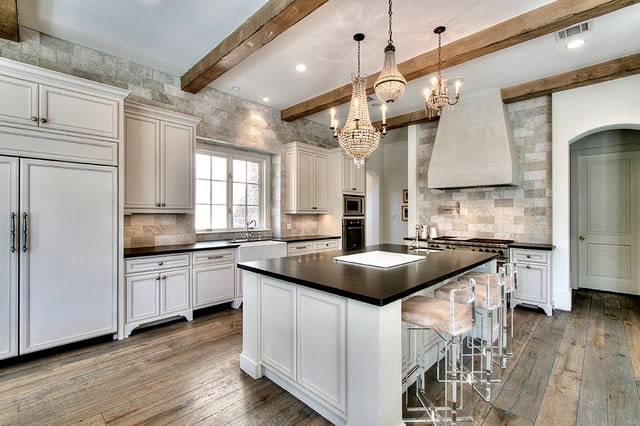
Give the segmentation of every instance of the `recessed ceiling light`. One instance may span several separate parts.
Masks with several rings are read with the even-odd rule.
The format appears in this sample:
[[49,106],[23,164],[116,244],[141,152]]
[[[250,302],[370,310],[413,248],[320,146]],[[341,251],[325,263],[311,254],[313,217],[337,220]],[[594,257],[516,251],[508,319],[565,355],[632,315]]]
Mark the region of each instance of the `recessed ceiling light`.
[[232,90],[236,91],[240,91],[240,88],[236,86],[234,86],[233,85]]
[[584,39],[574,39],[566,45],[567,48],[572,49],[578,48],[582,46],[586,43]]
[[264,97],[261,99],[265,102],[269,102],[270,100],[270,98],[268,97]]
[[299,72],[303,72],[307,70],[307,66],[304,64],[300,63],[295,66],[295,70]]

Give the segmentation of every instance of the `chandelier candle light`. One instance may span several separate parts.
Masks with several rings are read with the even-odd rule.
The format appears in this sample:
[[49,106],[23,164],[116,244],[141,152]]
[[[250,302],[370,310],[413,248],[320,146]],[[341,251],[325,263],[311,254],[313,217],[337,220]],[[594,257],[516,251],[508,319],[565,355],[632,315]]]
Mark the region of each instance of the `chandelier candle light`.
[[389,31],[388,29],[389,38],[388,43],[384,50],[384,61],[382,70],[378,78],[374,84],[374,88],[376,95],[381,102],[386,103],[391,103],[399,99],[405,92],[407,82],[398,69],[395,56],[395,47],[392,38],[392,1],[389,0]]
[[430,118],[436,115],[440,115],[443,108],[448,105],[452,106],[458,103],[460,95],[459,96],[460,81],[456,81],[455,85],[456,91],[454,100],[452,103],[447,84],[447,79],[441,75],[441,40],[442,34],[447,28],[443,26],[439,26],[434,29],[434,33],[438,35],[438,70],[437,77],[433,77],[432,82],[432,89],[427,89],[425,92],[427,112]]
[[347,121],[343,129],[339,129],[337,120],[335,118],[335,109],[331,110],[331,128],[334,138],[337,138],[341,147],[349,157],[353,158],[356,166],[360,166],[364,164],[364,160],[372,154],[378,146],[380,138],[386,136],[386,120],[385,107],[382,111],[382,130],[376,128],[371,124],[367,102],[366,87],[366,82],[367,78],[366,74],[360,75],[360,42],[366,37],[361,33],[356,33],[353,38],[358,44],[358,53],[357,74],[352,74],[352,96]]

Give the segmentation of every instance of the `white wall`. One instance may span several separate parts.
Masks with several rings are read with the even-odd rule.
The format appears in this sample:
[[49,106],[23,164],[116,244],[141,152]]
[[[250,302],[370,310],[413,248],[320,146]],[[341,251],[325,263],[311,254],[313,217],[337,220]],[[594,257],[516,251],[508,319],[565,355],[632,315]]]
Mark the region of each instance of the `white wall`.
[[571,143],[590,134],[615,128],[640,129],[640,74],[620,79],[552,94],[552,167],[553,243],[556,247],[553,253],[553,300],[555,308],[571,310],[570,249],[570,160],[569,148]]
[[367,163],[367,168],[380,175],[380,243],[389,243],[404,244],[403,238],[408,235],[407,221],[401,221],[402,190],[407,188],[407,160],[408,156],[407,139],[407,128],[390,131],[381,142],[378,148]]

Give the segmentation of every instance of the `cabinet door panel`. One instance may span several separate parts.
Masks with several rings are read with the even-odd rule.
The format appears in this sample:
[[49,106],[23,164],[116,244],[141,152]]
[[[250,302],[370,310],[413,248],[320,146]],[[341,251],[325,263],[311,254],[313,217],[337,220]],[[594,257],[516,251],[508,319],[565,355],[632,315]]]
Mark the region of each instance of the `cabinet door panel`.
[[269,366],[292,379],[296,379],[296,307],[295,286],[261,276],[261,320],[261,345],[262,361]]
[[343,192],[352,192],[355,188],[352,181],[352,175],[353,159],[346,157],[342,157],[342,188]]
[[364,195],[365,191],[365,165],[358,167],[352,162],[352,182],[355,189],[354,191],[360,194]]
[[132,322],[157,317],[160,312],[160,300],[159,279],[160,275],[156,273],[142,275],[131,277],[127,277],[126,281],[127,301],[127,321]]
[[547,270],[547,265],[529,264],[520,263],[518,266],[516,297],[525,301],[545,303],[547,298],[546,292],[547,282],[546,284]]
[[160,203],[160,121],[153,119],[132,115],[128,115],[125,120],[126,138],[126,153],[125,157],[126,177],[125,208],[157,208],[156,203]]
[[161,315],[189,309],[190,305],[189,290],[189,269],[183,269],[174,271],[161,273]]
[[314,190],[316,211],[328,211],[328,160],[327,156],[317,155],[315,157],[315,163]]
[[298,197],[297,210],[304,210],[312,212],[315,206],[314,201],[314,156],[312,153],[302,152],[298,152],[297,177],[297,195]]
[[234,287],[235,265],[218,265],[194,268],[193,273],[193,307],[196,308],[207,306],[232,300],[234,297]]
[[346,408],[346,304],[344,299],[304,288],[298,288],[298,340],[299,344],[298,365],[298,382],[310,391],[339,408],[344,412]]
[[194,153],[193,140],[193,127],[169,122],[162,122],[162,168],[164,172],[161,176],[161,201],[165,204],[164,209],[178,209],[193,210],[194,206],[193,199],[193,183],[194,179],[193,170]]
[[41,127],[50,128],[72,132],[116,139],[119,137],[119,105],[118,101],[97,96],[46,85],[40,85],[39,90],[40,94],[39,113]]
[[0,359],[6,358],[17,355],[17,337],[18,333],[17,320],[18,311],[17,306],[18,298],[17,265],[18,253],[19,255],[17,236],[13,236],[11,230],[13,225],[16,233],[20,227],[16,216],[12,220],[12,214],[18,215],[18,160],[14,158],[0,157]]
[[117,169],[110,167],[84,165],[51,161],[21,160],[21,175],[20,214],[26,213],[27,238],[20,242],[26,249],[21,255],[20,274],[20,353],[28,352],[110,333],[116,332],[117,248]]
[[3,99],[0,103],[0,121],[24,124],[34,126],[38,126],[38,84],[29,81],[13,78],[6,76],[0,76],[0,99]]

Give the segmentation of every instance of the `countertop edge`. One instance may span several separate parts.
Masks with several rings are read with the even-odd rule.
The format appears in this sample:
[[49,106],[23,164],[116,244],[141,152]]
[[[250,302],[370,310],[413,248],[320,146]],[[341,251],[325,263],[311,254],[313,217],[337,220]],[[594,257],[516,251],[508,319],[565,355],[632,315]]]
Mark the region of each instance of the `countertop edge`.
[[523,243],[515,242],[508,245],[509,248],[519,248],[537,250],[547,251],[551,251],[555,249],[555,245],[551,244],[537,243]]
[[211,242],[198,242],[194,244],[167,246],[142,247],[136,248],[124,248],[124,259],[128,258],[154,256],[174,254],[196,251],[209,250],[216,250],[234,248],[240,247],[238,243],[224,242],[216,242],[216,244],[212,244]]
[[326,240],[331,239],[340,239],[342,236],[322,235],[312,235],[308,236],[301,236],[279,237],[273,237],[269,238],[274,241],[277,241],[289,243],[308,241]]

